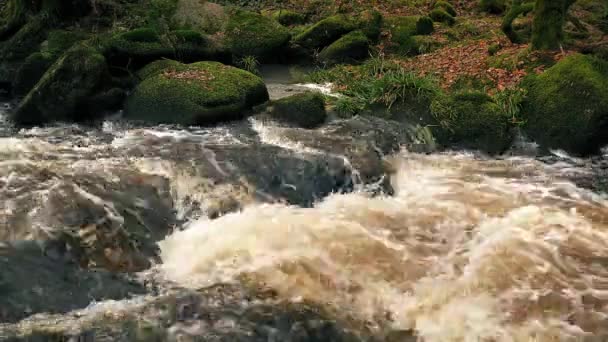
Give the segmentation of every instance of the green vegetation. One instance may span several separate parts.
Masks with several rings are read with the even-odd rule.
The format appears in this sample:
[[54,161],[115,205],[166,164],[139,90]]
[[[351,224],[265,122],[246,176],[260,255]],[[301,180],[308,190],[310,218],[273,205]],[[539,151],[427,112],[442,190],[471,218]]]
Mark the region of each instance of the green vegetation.
[[277,100],[273,104],[273,109],[271,113],[272,117],[279,121],[299,127],[304,128],[311,129],[319,126],[325,122],[327,116],[325,108],[324,98],[322,94],[315,92],[306,92]]
[[563,41],[564,37],[563,29],[569,7],[576,1],[574,0],[536,0],[532,39],[532,45],[533,49],[558,49]]
[[138,85],[133,93],[127,100],[124,116],[130,119],[141,120],[152,123],[205,124],[228,120],[243,117],[247,109],[268,100],[268,93],[262,79],[246,71],[216,62],[201,62],[190,64],[183,64],[175,62],[159,62],[155,65],[148,67],[144,73],[147,77]]
[[426,40],[418,35],[424,35],[432,33],[434,30],[433,20],[428,17],[422,16],[403,16],[391,18],[388,23],[390,35],[390,50],[402,55],[414,55],[434,49],[435,39]]
[[259,67],[260,63],[259,62],[255,56],[245,56],[240,59],[238,65],[243,69],[254,74],[259,75]]
[[336,41],[323,50],[319,55],[319,60],[326,65],[331,65],[343,63],[350,63],[362,60],[369,56],[369,41],[365,34],[361,30],[352,31]]
[[454,17],[444,10],[439,8],[436,8],[429,13],[429,16],[433,21],[438,22],[444,23],[449,25],[453,25],[456,21]]
[[443,0],[439,0],[438,2],[437,0],[434,6],[434,9],[439,9],[444,11],[450,15],[450,16],[455,17],[457,16],[457,13],[454,7],[448,2]]
[[528,134],[539,143],[550,148],[561,148],[570,152],[584,155],[595,152],[608,141],[605,131],[608,120],[608,62],[589,56],[577,54],[565,59],[538,76],[533,76],[526,80],[524,85],[528,92],[522,108],[526,122],[525,129]]
[[285,26],[290,26],[303,24],[307,17],[303,14],[289,10],[284,9],[280,9],[273,12],[272,14],[272,18],[281,24]]
[[493,98],[484,93],[478,92],[464,92],[451,95],[438,96],[431,104],[431,112],[439,124],[438,128],[433,130],[439,143],[447,145],[455,145],[467,148],[476,149],[493,154],[502,152],[508,148],[512,140],[508,118]]
[[343,15],[336,15],[322,20],[308,28],[294,38],[294,42],[306,48],[313,49],[318,49],[326,47],[338,39],[343,35],[357,29],[358,23],[349,16]]
[[290,34],[288,30],[273,19],[252,12],[241,10],[236,10],[231,16],[226,26],[226,36],[232,53],[238,58],[246,56],[254,56],[260,60],[271,60],[276,58],[286,46],[290,38]]
[[534,10],[534,3],[526,2],[524,4],[523,0],[512,0],[511,6],[509,10],[504,17],[502,22],[501,29],[510,40],[510,41],[514,43],[519,44],[524,42],[524,40],[520,34],[515,30],[513,26],[513,22],[521,15],[525,15],[530,12]]

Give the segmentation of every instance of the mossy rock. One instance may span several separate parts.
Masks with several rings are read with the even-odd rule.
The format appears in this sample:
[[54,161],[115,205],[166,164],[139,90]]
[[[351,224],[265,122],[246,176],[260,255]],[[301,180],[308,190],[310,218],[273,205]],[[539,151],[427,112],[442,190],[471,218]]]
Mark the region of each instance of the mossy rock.
[[320,49],[329,45],[344,35],[359,28],[359,24],[356,20],[349,16],[343,15],[336,15],[324,19],[311,26],[296,36],[295,36],[293,41],[297,44],[309,49]]
[[191,62],[203,60],[210,60],[225,61],[229,60],[229,53],[224,48],[200,33],[195,31],[187,30],[180,30],[172,31],[165,35],[160,35],[154,30],[150,28],[142,28],[119,34],[111,38],[107,44],[107,54],[108,59],[112,65],[127,65],[135,67],[142,66],[159,59],[166,58],[171,58],[186,62]]
[[434,26],[433,21],[430,17],[424,16],[399,16],[391,18],[389,22],[388,20],[388,25],[392,36],[398,36],[398,37],[406,35],[412,36],[415,35],[424,35],[431,34],[434,30]]
[[303,14],[294,11],[283,9],[272,12],[271,17],[282,25],[287,26],[302,25],[306,20],[306,16]]
[[172,68],[176,69],[181,67],[183,63],[173,60],[167,59],[163,59],[151,63],[147,65],[136,73],[139,79],[144,80],[150,77],[155,76],[161,73],[168,68]]
[[444,10],[442,9],[436,8],[429,13],[429,16],[433,21],[438,22],[444,23],[450,25],[454,25],[456,21],[454,17]]
[[608,128],[608,62],[589,56],[577,54],[564,59],[538,76],[532,76],[525,80],[524,85],[529,94],[523,104],[522,111],[526,122],[524,128],[526,133],[534,140],[542,146],[549,148],[559,148],[575,154],[584,155],[595,153],[608,142],[608,136],[606,132]]
[[229,17],[226,8],[219,4],[210,1],[190,0],[178,0],[176,7],[170,22],[175,23],[177,27],[186,28],[190,28],[194,30],[210,34],[214,34],[222,30]]
[[275,60],[280,53],[285,49],[291,37],[289,30],[274,20],[256,13],[243,10],[237,10],[231,15],[226,27],[225,32],[227,41],[233,55],[237,58],[248,56],[253,56],[262,61],[270,61]]
[[29,55],[35,52],[39,51],[41,43],[46,39],[48,32],[48,19],[37,17],[30,20],[8,39],[0,43],[0,83],[5,83],[12,84],[17,71]]
[[450,16],[455,17],[457,16],[457,13],[453,5],[448,2],[443,0],[438,0],[434,5],[434,9],[439,9],[443,10],[449,14]]
[[125,110],[125,117],[129,119],[140,120],[152,123],[171,123],[188,125],[205,124],[210,124],[244,117],[249,109],[268,100],[268,93],[262,79],[246,71],[216,62],[202,62],[187,64],[164,62],[165,68],[157,61],[158,65],[147,66],[146,77],[135,89],[127,100]]
[[21,97],[27,94],[38,82],[53,63],[55,62],[56,58],[53,54],[37,52],[28,57],[17,71],[12,88],[13,96]]
[[88,33],[80,31],[54,30],[49,32],[46,42],[42,43],[41,49],[45,52],[58,56],[79,42],[87,39],[91,36]]
[[511,133],[508,118],[501,112],[500,108],[492,98],[485,93],[477,92],[462,92],[450,96],[446,95],[440,96],[431,103],[431,113],[439,123],[439,127],[434,128],[433,131],[439,143],[444,145],[468,148],[482,151],[492,154],[504,152],[510,146],[513,137]]
[[359,30],[348,33],[321,51],[319,55],[319,60],[326,65],[330,65],[357,62],[369,57],[369,41],[366,35],[362,31]]
[[310,129],[315,128],[321,125],[326,121],[327,115],[325,108],[324,99],[321,93],[315,92],[306,92],[274,101],[271,116],[276,120],[298,127]]
[[81,105],[102,85],[108,74],[105,58],[96,50],[83,45],[79,45],[72,48],[53,64],[36,85],[21,102],[12,114],[12,118],[16,123],[26,125],[34,125],[54,121],[75,121],[95,119],[87,116],[87,113],[78,110]]
[[485,12],[487,12],[493,14],[499,14],[503,13],[506,9],[506,0],[480,0],[479,5],[480,9]]
[[367,36],[367,38],[373,42],[375,42],[379,39],[384,23],[384,19],[381,13],[377,11],[373,10],[374,11],[365,11],[359,15],[358,21],[360,30]]

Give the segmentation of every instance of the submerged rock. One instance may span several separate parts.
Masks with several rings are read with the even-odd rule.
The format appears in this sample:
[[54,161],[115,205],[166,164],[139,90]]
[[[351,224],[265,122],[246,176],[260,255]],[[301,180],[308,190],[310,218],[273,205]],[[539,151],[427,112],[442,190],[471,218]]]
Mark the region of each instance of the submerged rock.
[[210,124],[244,117],[249,109],[268,100],[268,92],[262,80],[249,72],[216,62],[202,62],[190,64],[177,64],[170,62],[166,65],[156,65],[157,68],[150,67],[142,74],[147,77],[136,88],[127,100],[125,111],[125,117],[129,119],[141,120],[151,123],[172,123],[188,125],[199,124]]
[[[104,270],[82,270],[76,265],[63,260],[55,260],[44,255],[49,251],[42,249],[38,242],[32,241],[13,241],[9,243],[0,242],[0,322],[15,322],[36,313],[64,313],[77,309],[85,308],[93,301],[127,298],[132,295],[144,292],[143,286],[131,280]],[[0,328],[0,336],[5,337],[2,333]]]
[[273,109],[271,113],[272,117],[281,122],[292,124],[298,127],[307,128],[314,128],[324,123],[327,117],[324,100],[322,94],[313,92],[306,92],[279,99],[273,103]]
[[524,86],[528,91],[528,95],[523,104],[522,109],[526,123],[524,129],[529,136],[538,143],[547,148],[559,148],[575,154],[586,155],[599,152],[599,149],[608,143],[607,125],[608,119],[608,63],[590,56],[580,55],[574,55],[565,59],[538,76],[533,76],[524,82]]

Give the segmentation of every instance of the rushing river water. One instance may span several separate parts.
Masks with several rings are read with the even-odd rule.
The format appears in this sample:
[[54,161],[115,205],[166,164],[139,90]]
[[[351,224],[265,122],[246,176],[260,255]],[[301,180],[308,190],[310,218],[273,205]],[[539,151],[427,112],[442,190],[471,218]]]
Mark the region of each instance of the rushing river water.
[[[1,341],[50,340],[64,336],[98,341],[416,341],[605,341],[608,337],[608,201],[603,193],[604,159],[581,160],[557,153],[544,159],[518,155],[493,160],[465,152],[412,153],[413,134],[402,134],[406,128],[365,119],[345,120],[313,132],[281,127],[258,118],[207,129],[180,129],[173,127],[137,127],[111,120],[96,128],[58,126],[17,131],[0,122],[0,195],[3,229],[0,233],[0,292]],[[28,241],[34,241],[46,255],[32,254]],[[78,268],[66,261],[76,259]]]

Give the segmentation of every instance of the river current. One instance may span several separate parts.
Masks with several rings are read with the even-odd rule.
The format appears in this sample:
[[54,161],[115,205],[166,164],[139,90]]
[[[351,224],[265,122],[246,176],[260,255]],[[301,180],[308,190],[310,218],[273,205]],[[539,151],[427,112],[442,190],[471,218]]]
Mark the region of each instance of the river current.
[[[51,304],[29,303],[27,309],[14,302],[15,312],[0,312],[0,341],[47,340],[61,336],[95,340],[256,341],[602,341],[608,340],[608,199],[604,192],[605,158],[577,159],[556,151],[543,158],[517,152],[498,158],[488,158],[469,152],[414,153],[410,137],[393,133],[390,143],[379,141],[363,130],[389,132],[372,121],[338,123],[313,133],[282,127],[257,118],[212,128],[138,127],[111,120],[98,127],[56,126],[16,131],[0,122],[0,195],[3,230],[0,235],[8,252],[0,253],[6,270],[17,263],[28,275],[0,271],[0,288],[14,276],[33,288],[8,291],[12,296],[26,295]],[[26,260],[14,255],[28,252],[27,241],[35,241],[49,252],[44,258],[60,264],[66,248],[51,248],[49,241],[63,241],[66,227],[76,231],[81,252],[68,242],[66,249],[79,256],[80,267],[106,269],[129,276],[118,292],[78,296],[78,288],[44,288],[55,279],[43,272],[54,267],[33,257]],[[90,228],[112,231],[92,242],[82,235]],[[114,284],[116,280],[100,271],[96,276],[101,284]],[[75,271],[83,287],[96,288],[81,271]],[[382,177],[369,166],[375,163],[389,171]],[[368,154],[349,146],[375,146]],[[126,242],[140,236],[137,248]],[[351,140],[353,130],[365,138]]]

